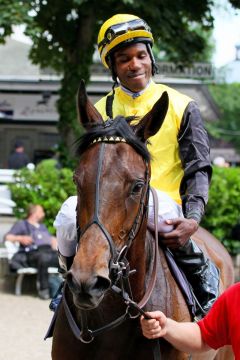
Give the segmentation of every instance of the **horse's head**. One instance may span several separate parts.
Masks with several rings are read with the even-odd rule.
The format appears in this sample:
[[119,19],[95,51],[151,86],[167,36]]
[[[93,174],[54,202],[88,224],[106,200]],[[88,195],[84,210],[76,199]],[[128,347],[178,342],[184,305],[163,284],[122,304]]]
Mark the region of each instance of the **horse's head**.
[[168,106],[168,96],[165,92],[154,106],[152,110],[141,119],[137,125],[130,125],[131,119],[120,117],[103,122],[102,117],[91,103],[86,93],[84,84],[82,81],[78,94],[78,109],[81,122],[87,131],[80,139],[78,149],[80,160],[74,176],[78,194],[77,221],[80,230],[78,249],[72,266],[67,275],[67,282],[72,292],[75,305],[83,309],[90,309],[96,307],[113,282],[117,280],[119,271],[125,266],[124,261],[126,251],[131,258],[131,249],[138,243],[144,253],[144,231],[146,231],[146,207],[147,207],[150,172],[149,162],[150,158],[146,145],[147,139],[157,133],[163,123]]

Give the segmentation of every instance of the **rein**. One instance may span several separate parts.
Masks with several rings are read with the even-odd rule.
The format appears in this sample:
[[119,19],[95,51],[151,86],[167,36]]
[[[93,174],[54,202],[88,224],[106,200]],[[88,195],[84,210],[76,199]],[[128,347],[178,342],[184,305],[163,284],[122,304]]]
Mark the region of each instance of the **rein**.
[[[158,233],[157,226],[158,204],[156,192],[152,187],[151,190],[153,195],[154,203],[155,235],[154,242],[154,257],[151,278],[147,289],[142,299],[137,304],[132,298],[131,288],[129,280],[129,275],[137,270],[131,270],[126,256],[127,252],[131,246],[141,227],[147,209],[149,186],[149,174],[148,163],[146,163],[145,182],[145,186],[142,192],[138,211],[128,235],[128,240],[121,250],[117,250],[111,236],[99,219],[99,201],[100,179],[104,156],[106,139],[102,138],[96,142],[100,142],[100,150],[96,182],[95,207],[93,219],[88,223],[80,233],[79,241],[88,228],[95,223],[99,227],[105,236],[109,244],[112,256],[109,268],[110,274],[110,278],[112,282],[111,291],[122,297],[123,300],[126,305],[126,310],[124,314],[106,325],[94,330],[89,329],[85,312],[81,310],[81,330],[78,326],[75,321],[68,305],[65,293],[66,291],[66,284],[63,290],[63,304],[66,316],[68,320],[71,329],[76,338],[85,343],[89,343],[93,341],[96,336],[104,332],[115,328],[129,318],[136,318],[141,314],[147,319],[151,319],[142,309],[147,303],[151,295],[155,285],[157,275],[158,261]],[[115,141],[112,140],[107,142],[124,142],[125,139],[118,137]],[[131,310],[138,311],[135,315],[131,314]],[[120,287],[115,284],[120,283]]]

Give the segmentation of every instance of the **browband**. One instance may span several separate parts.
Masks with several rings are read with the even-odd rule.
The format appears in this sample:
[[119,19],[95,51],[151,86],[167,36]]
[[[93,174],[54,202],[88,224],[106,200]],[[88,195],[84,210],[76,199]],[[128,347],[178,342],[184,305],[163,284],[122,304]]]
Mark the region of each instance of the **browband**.
[[93,140],[91,144],[103,142],[111,143],[115,143],[122,142],[126,143],[126,140],[122,137],[116,136],[112,136],[106,137],[108,136],[102,136],[104,137],[99,137]]

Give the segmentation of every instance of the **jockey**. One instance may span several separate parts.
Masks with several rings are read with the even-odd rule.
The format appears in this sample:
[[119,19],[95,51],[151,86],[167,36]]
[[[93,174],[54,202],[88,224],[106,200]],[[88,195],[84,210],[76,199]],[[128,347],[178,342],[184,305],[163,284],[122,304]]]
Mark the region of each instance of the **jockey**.
[[[167,114],[162,127],[157,134],[150,138],[148,146],[151,156],[151,186],[158,190],[159,202],[164,198],[165,210],[160,205],[160,211],[166,215],[170,220],[160,214],[159,220],[165,227],[159,226],[159,233],[162,243],[171,250],[177,263],[184,272],[191,285],[196,296],[200,302],[204,313],[208,312],[218,295],[219,279],[219,271],[211,261],[206,257],[198,246],[191,240],[191,236],[196,232],[204,212],[208,197],[208,191],[212,172],[209,154],[209,143],[199,110],[195,102],[187,96],[163,84],[156,84],[152,78],[157,69],[152,51],[153,39],[151,30],[145,21],[136,16],[125,14],[117,14],[106,21],[101,27],[98,37],[98,48],[101,60],[104,66],[110,70],[114,83],[113,90],[94,105],[105,120],[119,115],[143,117],[150,110],[163,93],[167,91],[169,98],[169,105]],[[76,206],[76,198],[71,197],[62,207],[55,221],[59,245],[60,257],[65,264],[65,268],[69,269],[75,252],[76,244],[76,234],[67,231],[67,223],[75,223],[75,214],[70,215],[69,211],[70,207],[75,211],[74,205],[68,206],[72,201]],[[149,211],[149,224],[151,221],[151,197]],[[169,211],[166,199],[172,204]]]

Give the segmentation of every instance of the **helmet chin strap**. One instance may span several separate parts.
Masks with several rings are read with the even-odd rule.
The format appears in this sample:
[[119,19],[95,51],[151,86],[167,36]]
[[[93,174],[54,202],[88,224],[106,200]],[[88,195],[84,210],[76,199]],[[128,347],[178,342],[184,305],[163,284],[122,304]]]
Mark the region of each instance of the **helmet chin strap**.
[[158,69],[153,53],[152,48],[150,44],[151,43],[146,43],[147,50],[149,54],[152,64],[152,76],[154,76],[157,72],[158,74]]
[[118,80],[117,75],[114,69],[113,54],[112,54],[108,56],[107,59],[107,63],[111,72],[112,78],[114,82],[113,89],[118,85]]

